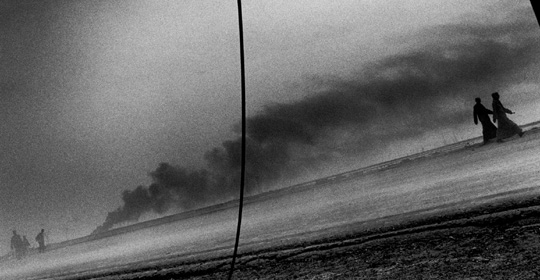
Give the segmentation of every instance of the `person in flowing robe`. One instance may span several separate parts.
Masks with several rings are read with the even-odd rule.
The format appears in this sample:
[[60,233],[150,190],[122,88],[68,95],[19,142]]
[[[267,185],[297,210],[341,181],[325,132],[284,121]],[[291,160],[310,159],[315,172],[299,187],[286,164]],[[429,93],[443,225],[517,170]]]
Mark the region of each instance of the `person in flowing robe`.
[[511,137],[517,134],[522,137],[524,133],[521,128],[507,117],[507,114],[515,114],[512,111],[504,107],[500,101],[500,95],[496,92],[492,93],[493,102],[492,107],[493,105],[493,121],[497,123],[498,122],[497,132],[496,134],[497,142],[503,142],[503,139]]
[[26,236],[25,234],[22,239],[22,255],[25,256],[26,256],[31,245]]
[[13,235],[11,238],[11,249],[13,252],[13,254],[17,260],[20,260],[22,257],[22,250],[23,242],[21,238],[14,229],[13,231]]
[[44,253],[45,251],[45,234],[44,229],[41,229],[41,230],[38,234],[35,239],[38,243],[38,252],[40,253]]
[[497,127],[492,123],[490,119],[489,114],[493,114],[492,111],[484,107],[481,103],[481,98],[475,98],[476,103],[473,108],[473,112],[474,120],[475,125],[478,125],[479,120],[482,126],[483,142],[484,145],[487,144],[490,139],[496,138]]

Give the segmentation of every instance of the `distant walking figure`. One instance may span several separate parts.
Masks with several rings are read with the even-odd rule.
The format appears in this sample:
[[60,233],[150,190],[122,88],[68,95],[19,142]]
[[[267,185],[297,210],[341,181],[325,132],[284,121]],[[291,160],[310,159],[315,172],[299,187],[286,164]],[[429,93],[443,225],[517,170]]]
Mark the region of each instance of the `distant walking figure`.
[[30,247],[31,246],[26,236],[23,236],[22,241],[22,249],[23,253],[22,251],[23,256],[25,256],[27,254],[28,250]]
[[495,138],[497,132],[497,128],[491,121],[488,114],[494,114],[491,110],[485,108],[481,103],[481,98],[475,98],[476,103],[473,109],[474,121],[475,125],[478,125],[478,119],[482,125],[483,144],[487,144],[489,140]]
[[510,137],[517,134],[521,137],[524,133],[520,127],[508,118],[506,114],[511,114],[515,113],[508,109],[503,106],[499,99],[500,97],[498,92],[492,93],[493,101],[493,121],[498,123],[498,127],[496,135],[497,142],[502,142],[503,139]]
[[39,245],[38,250],[41,254],[42,253],[45,251],[45,242],[44,229],[41,229],[41,232],[39,232],[35,239],[38,243]]
[[16,230],[13,230],[13,235],[11,238],[11,250],[15,251],[14,252],[14,254],[17,260],[19,260],[22,258],[23,252],[23,242],[20,236],[20,235],[17,234]]

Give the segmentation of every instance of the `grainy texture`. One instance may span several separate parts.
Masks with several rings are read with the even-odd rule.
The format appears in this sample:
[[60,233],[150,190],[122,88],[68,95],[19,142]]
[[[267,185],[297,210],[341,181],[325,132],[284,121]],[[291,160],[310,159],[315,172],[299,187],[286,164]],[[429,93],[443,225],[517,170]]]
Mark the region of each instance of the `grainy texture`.
[[[540,279],[540,255],[540,209],[538,196],[514,201],[503,201],[447,215],[428,217],[421,220],[411,220],[399,226],[377,229],[372,231],[296,244],[245,253],[239,257],[233,279],[435,279]],[[152,267],[139,267],[135,270],[88,276],[88,279],[227,279],[230,258],[217,258],[200,262],[159,264]]]
[[[435,230],[386,238],[351,246],[311,252],[289,258],[257,260],[243,264],[235,272],[235,279],[540,279],[539,257],[540,241],[538,226],[524,227],[511,227],[511,222],[506,225],[485,226],[477,227],[473,226]],[[226,275],[223,271],[199,277],[192,277],[189,279],[223,279]]]

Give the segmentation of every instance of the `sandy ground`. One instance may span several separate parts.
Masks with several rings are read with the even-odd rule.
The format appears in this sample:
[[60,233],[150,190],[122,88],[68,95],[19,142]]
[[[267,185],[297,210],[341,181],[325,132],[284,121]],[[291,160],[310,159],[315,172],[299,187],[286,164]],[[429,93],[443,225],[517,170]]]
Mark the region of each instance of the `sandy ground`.
[[[540,273],[538,252],[540,237],[538,230],[538,206],[516,210],[479,216],[475,218],[461,219],[398,231],[390,231],[376,235],[339,240],[301,249],[294,253],[275,254],[264,261],[260,258],[252,261],[245,260],[236,273],[237,279],[460,279],[540,279]],[[213,279],[222,278],[223,272],[191,279]]]
[[[333,199],[336,203],[317,208],[317,215],[278,216],[297,220],[280,220],[260,229],[247,231],[242,242],[233,279],[540,279],[537,254],[540,244],[540,199],[538,154],[540,139],[540,130],[528,131],[523,139],[518,138],[502,144],[492,144],[482,147],[468,146],[464,150],[402,163],[398,168],[379,171],[378,175],[362,177],[363,182],[371,178],[377,185],[386,186],[380,192],[350,195],[355,189],[356,181],[344,181],[338,184],[343,188],[350,186],[347,192],[336,193],[332,184],[317,188],[310,201],[319,200],[317,205]],[[109,262],[102,266],[92,265],[86,268],[79,267],[69,272],[63,269],[46,275],[35,275],[24,279],[227,279],[232,249],[225,245],[222,249],[202,250],[199,254],[163,253],[134,262],[116,265]],[[503,157],[498,164],[487,160],[496,151]],[[310,228],[310,217],[328,226]],[[251,206],[254,212],[274,200],[268,200]],[[410,184],[406,192],[402,191],[403,184]],[[296,202],[292,194],[284,199]],[[299,196],[303,198],[312,191],[306,191]],[[346,222],[332,222],[339,217]],[[256,239],[266,233],[265,238]]]
[[[241,254],[237,261],[233,279],[470,279],[540,279],[540,197],[523,197],[511,200],[500,199],[486,205],[449,212],[443,215],[430,215],[426,213],[416,213],[411,216],[397,216],[393,219],[405,222],[395,224],[387,221],[391,225],[356,234],[344,235],[329,234],[330,237],[297,244],[293,242],[276,247]],[[227,279],[231,259],[218,257],[213,259],[174,262],[174,261],[119,271],[66,277],[61,279]]]

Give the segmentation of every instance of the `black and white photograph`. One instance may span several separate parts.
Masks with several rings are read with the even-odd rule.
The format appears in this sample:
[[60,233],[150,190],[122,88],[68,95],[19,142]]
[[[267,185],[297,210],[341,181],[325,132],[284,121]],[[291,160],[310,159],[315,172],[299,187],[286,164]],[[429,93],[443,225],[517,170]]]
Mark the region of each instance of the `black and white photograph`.
[[540,279],[540,7],[532,0],[53,0],[0,0],[0,280],[230,279],[263,280],[282,279],[319,280],[358,279],[450,279],[473,280]]

